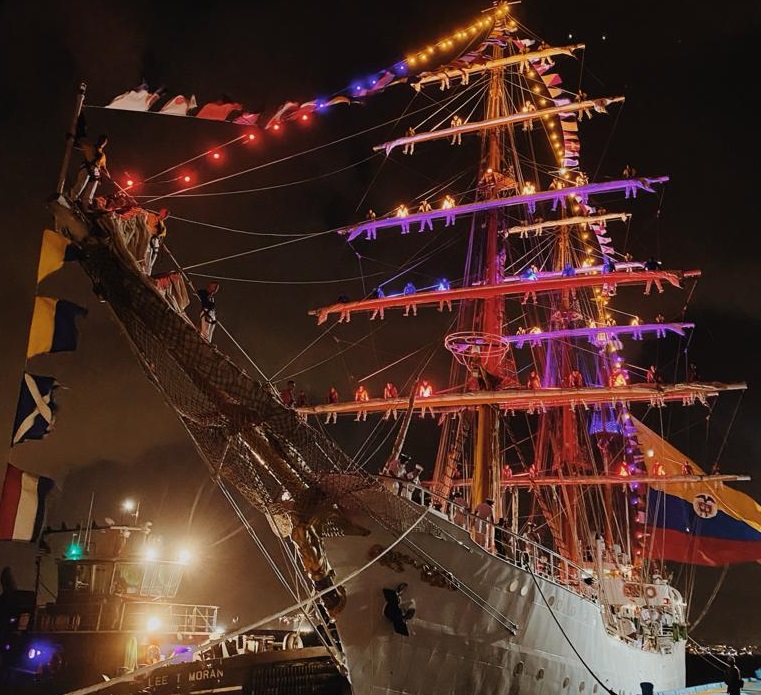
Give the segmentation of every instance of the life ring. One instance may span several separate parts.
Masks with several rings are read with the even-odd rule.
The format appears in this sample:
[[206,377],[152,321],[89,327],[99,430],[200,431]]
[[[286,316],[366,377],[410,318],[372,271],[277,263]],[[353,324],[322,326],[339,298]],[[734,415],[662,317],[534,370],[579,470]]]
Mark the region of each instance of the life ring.
[[656,588],[655,587],[650,585],[645,588],[645,596],[650,599],[652,599],[656,598],[657,594]]
[[152,644],[147,647],[146,653],[146,663],[149,665],[155,664],[161,660],[161,653],[160,648],[157,644]]

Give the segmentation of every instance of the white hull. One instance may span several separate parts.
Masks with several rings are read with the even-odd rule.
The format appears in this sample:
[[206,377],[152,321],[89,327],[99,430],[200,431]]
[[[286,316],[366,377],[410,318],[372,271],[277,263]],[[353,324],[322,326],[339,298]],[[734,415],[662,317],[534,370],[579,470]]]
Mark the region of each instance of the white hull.
[[[336,619],[347,658],[354,695],[486,695],[549,695],[605,692],[592,673],[608,688],[623,694],[641,693],[640,682],[653,682],[656,692],[685,686],[684,640],[674,644],[672,653],[647,652],[607,633],[597,603],[489,554],[473,543],[464,531],[444,520],[440,522],[448,536],[445,540],[414,530],[407,538],[442,567],[448,568],[454,577],[518,627],[515,636],[463,591],[433,586],[422,579],[420,564],[426,560],[404,541],[394,550],[408,557],[393,568],[377,562],[345,586],[348,604]],[[366,518],[354,518],[372,532],[368,537],[324,538],[325,550],[338,578],[347,576],[370,561],[373,546],[386,548],[394,542],[391,535]],[[385,603],[382,588],[395,588],[401,583],[409,584],[402,597],[416,600],[416,615],[408,622],[409,636],[398,635],[383,614]]]

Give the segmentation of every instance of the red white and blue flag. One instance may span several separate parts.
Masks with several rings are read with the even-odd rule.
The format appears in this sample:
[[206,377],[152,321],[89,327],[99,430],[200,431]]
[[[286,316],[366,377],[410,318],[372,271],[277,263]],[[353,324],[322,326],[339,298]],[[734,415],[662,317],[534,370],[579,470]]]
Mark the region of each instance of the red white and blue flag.
[[34,541],[38,539],[44,524],[46,499],[49,493],[54,488],[54,481],[50,478],[32,475],[8,463],[0,499],[0,540]]

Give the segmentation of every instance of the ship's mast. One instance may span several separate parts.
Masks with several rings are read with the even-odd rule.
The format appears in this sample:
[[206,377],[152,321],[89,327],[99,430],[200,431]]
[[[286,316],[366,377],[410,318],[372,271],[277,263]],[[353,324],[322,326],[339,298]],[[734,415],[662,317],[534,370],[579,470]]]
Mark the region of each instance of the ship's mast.
[[[500,431],[498,414],[491,406],[479,406],[474,441],[472,504],[476,505],[488,498],[493,499],[495,520],[503,516],[503,504],[501,490]],[[496,209],[487,212],[485,222],[485,236],[482,261],[482,281],[492,285],[501,281],[503,271],[503,259],[500,253],[500,211]],[[489,129],[484,134],[482,169],[479,173],[479,181],[484,180],[486,173],[499,172],[503,169],[503,149],[506,137],[510,139],[514,157],[513,128],[509,126]],[[499,64],[499,60],[503,57],[501,48],[494,45],[492,58],[497,64],[490,74],[485,117],[487,121],[509,115],[504,80],[505,66]],[[476,318],[476,329],[487,335],[502,336],[504,328],[504,298],[492,297],[482,300]],[[488,356],[483,359],[482,366],[488,374],[504,379],[515,381],[516,368],[511,353],[501,356]],[[489,196],[487,187],[483,195]]]

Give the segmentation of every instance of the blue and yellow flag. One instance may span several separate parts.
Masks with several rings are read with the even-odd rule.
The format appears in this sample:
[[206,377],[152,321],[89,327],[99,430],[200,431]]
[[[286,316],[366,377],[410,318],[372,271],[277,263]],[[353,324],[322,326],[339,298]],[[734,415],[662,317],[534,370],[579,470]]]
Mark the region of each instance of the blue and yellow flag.
[[61,234],[51,230],[45,229],[43,233],[41,250],[39,260],[37,278],[38,283],[47,276],[58,270],[68,261],[77,260],[80,250]]
[[[761,562],[761,506],[749,496],[720,482],[697,482],[689,483],[650,484],[647,507],[647,522],[653,556],[694,565],[718,566],[748,562]],[[685,474],[706,475],[699,466],[639,421],[634,420],[639,444],[644,455],[644,461],[649,475],[677,476]]]
[[78,332],[76,322],[76,318],[87,313],[86,309],[69,301],[40,296],[36,297],[29,337],[27,353],[27,359],[38,354],[53,352],[70,351],[75,350],[77,346]]

